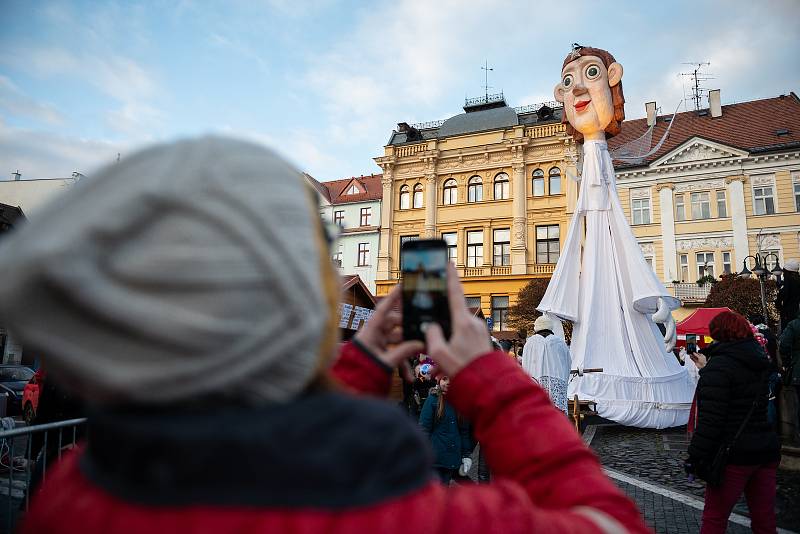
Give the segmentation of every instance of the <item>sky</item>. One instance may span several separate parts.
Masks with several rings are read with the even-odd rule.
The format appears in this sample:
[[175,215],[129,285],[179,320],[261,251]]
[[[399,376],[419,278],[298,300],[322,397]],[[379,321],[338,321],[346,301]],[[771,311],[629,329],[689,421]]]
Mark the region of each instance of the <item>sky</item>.
[[488,60],[490,92],[503,91],[509,106],[519,106],[552,100],[562,61],[573,42],[608,49],[622,65],[627,118],[644,117],[644,102],[655,100],[663,113],[671,113],[683,98],[690,82],[679,74],[692,68],[685,62],[708,62],[706,89],[720,88],[723,104],[774,96],[800,90],[800,0],[700,0],[667,2],[615,1],[407,0],[381,1],[300,0],[68,1],[0,0],[4,28],[0,36],[0,181],[18,169],[26,179],[66,177],[75,171],[90,175],[100,166],[146,145],[205,134],[230,135],[268,145],[285,155],[300,169],[323,181],[381,172],[372,159],[379,156],[397,123],[445,119],[461,112],[465,98],[484,94],[484,62]]

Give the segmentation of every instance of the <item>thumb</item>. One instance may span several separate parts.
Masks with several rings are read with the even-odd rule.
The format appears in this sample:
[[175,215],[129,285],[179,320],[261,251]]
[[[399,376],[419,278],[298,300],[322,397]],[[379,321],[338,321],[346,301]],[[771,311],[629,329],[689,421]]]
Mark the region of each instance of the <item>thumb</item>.
[[404,360],[410,358],[423,351],[425,347],[421,341],[411,340],[399,344],[386,352],[386,358],[387,362],[390,366],[395,367]]

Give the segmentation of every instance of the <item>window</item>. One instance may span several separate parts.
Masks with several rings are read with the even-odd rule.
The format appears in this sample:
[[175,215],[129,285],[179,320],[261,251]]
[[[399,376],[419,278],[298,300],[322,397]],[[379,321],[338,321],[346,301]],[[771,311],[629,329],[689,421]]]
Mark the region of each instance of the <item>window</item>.
[[508,329],[507,319],[509,304],[509,296],[492,296],[491,301],[492,306],[493,330],[496,331],[503,331]]
[[687,254],[680,254],[679,257],[680,281],[684,282],[688,281],[689,277],[689,273],[688,256]]
[[483,230],[473,231],[467,232],[467,267],[478,267],[483,265]]
[[726,194],[724,190],[720,190],[716,192],[717,212],[717,216],[721,218],[727,217],[727,213]]
[[400,264],[402,269],[403,263],[402,254],[403,244],[408,241],[411,241],[419,239],[419,235],[409,235],[405,236],[400,236]]
[[360,208],[360,226],[369,226],[371,222],[371,207]]
[[769,249],[765,250],[762,250],[758,253],[762,259],[761,263],[767,270],[771,271],[775,266],[776,257],[780,262],[780,251],[777,249]]
[[762,187],[753,187],[754,204],[755,215],[763,215],[774,214],[775,210],[773,190],[773,186],[766,186]]
[[793,190],[794,194],[795,206],[796,211],[800,211],[800,182],[793,184]]
[[369,243],[358,243],[358,253],[357,266],[368,266],[370,258],[369,255]]
[[405,209],[409,209],[410,205],[410,195],[408,186],[406,184],[400,188],[400,208],[401,210]]
[[656,272],[655,267],[655,263],[654,256],[650,255],[645,255],[645,260],[647,264],[654,273]]
[[443,198],[443,203],[446,205],[451,205],[456,204],[457,200],[457,182],[453,179],[449,179],[444,183],[443,190],[444,195]]
[[551,225],[547,226],[536,226],[536,251],[537,263],[544,264],[557,263],[560,254],[559,231],[559,225]]
[[699,219],[705,219],[710,218],[710,207],[709,192],[695,192],[690,194],[690,198],[692,213],[692,219],[696,220]]
[[422,184],[414,184],[413,195],[413,208],[419,208],[423,207],[423,188]]
[[481,296],[465,296],[466,304],[467,308],[472,309],[476,308],[479,309],[481,308]]
[[650,224],[650,198],[638,198],[632,200],[632,205],[633,225]]
[[722,254],[722,259],[723,273],[728,274],[732,274],[731,259],[731,251],[723,251]]
[[500,173],[495,177],[494,190],[494,199],[499,200],[508,199],[510,195],[509,182],[509,176],[505,173]]
[[697,266],[698,278],[708,275],[714,277],[714,252],[706,252],[704,253],[696,253],[696,262]]
[[445,242],[447,247],[447,255],[449,260],[454,264],[457,262],[457,232],[450,232],[448,233],[442,233],[442,238]]
[[544,196],[544,174],[541,169],[537,169],[533,171],[532,190],[534,196]]
[[355,184],[352,184],[345,193],[345,195],[352,195],[359,194],[360,192],[358,188]]
[[468,202],[477,202],[482,200],[482,182],[481,178],[477,176],[474,176],[469,179],[468,186]]
[[336,253],[332,255],[332,260],[335,266],[339,268],[343,267],[342,266],[342,256],[343,254],[341,249],[338,249]]
[[686,218],[685,215],[684,194],[678,194],[675,199],[676,221],[685,221]]
[[334,223],[342,227],[344,226],[344,211],[335,211],[334,214]]
[[557,167],[552,167],[549,172],[549,195],[556,195],[561,193],[561,170]]
[[493,265],[498,266],[506,266],[510,265],[510,229],[495,229],[493,233]]

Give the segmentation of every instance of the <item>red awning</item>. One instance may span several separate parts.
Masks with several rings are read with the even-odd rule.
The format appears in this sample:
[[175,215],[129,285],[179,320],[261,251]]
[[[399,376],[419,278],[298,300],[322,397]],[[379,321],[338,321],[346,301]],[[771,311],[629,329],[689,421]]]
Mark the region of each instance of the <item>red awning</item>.
[[695,311],[685,319],[677,324],[677,335],[696,334],[706,336],[710,336],[709,329],[709,324],[712,319],[719,314],[725,311],[732,311],[726,307],[720,308],[700,308]]

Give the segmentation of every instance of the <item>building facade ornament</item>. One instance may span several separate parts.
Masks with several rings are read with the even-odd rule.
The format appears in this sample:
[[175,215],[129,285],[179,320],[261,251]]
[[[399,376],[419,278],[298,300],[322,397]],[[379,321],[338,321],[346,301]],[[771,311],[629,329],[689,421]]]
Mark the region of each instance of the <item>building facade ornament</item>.
[[657,192],[659,192],[664,189],[668,189],[673,190],[675,189],[675,184],[671,182],[666,182],[662,183],[655,184],[655,188]]
[[650,187],[640,187],[638,188],[630,188],[630,199],[649,199],[651,195],[650,194]]
[[772,250],[778,249],[781,247],[780,238],[780,234],[762,234],[759,240],[759,248],[763,249]]
[[740,182],[743,184],[747,182],[747,176],[745,175],[732,175],[734,176],[729,176],[724,179],[726,184],[730,184],[734,182]]
[[725,180],[721,179],[713,179],[711,180],[697,181],[681,183],[676,184],[674,188],[675,192],[678,193],[692,191],[704,190],[721,189],[725,187]]
[[651,241],[646,243],[639,243],[640,248],[645,255],[651,255],[655,253],[655,250],[654,245]]
[[751,182],[754,187],[765,186],[770,186],[774,185],[774,174],[768,174],[766,175],[759,175],[751,177]]
[[702,238],[688,239],[683,239],[677,240],[677,250],[680,252],[685,252],[706,250],[723,249],[729,248],[733,246],[732,237],[726,237],[715,238],[707,237],[700,237]]

